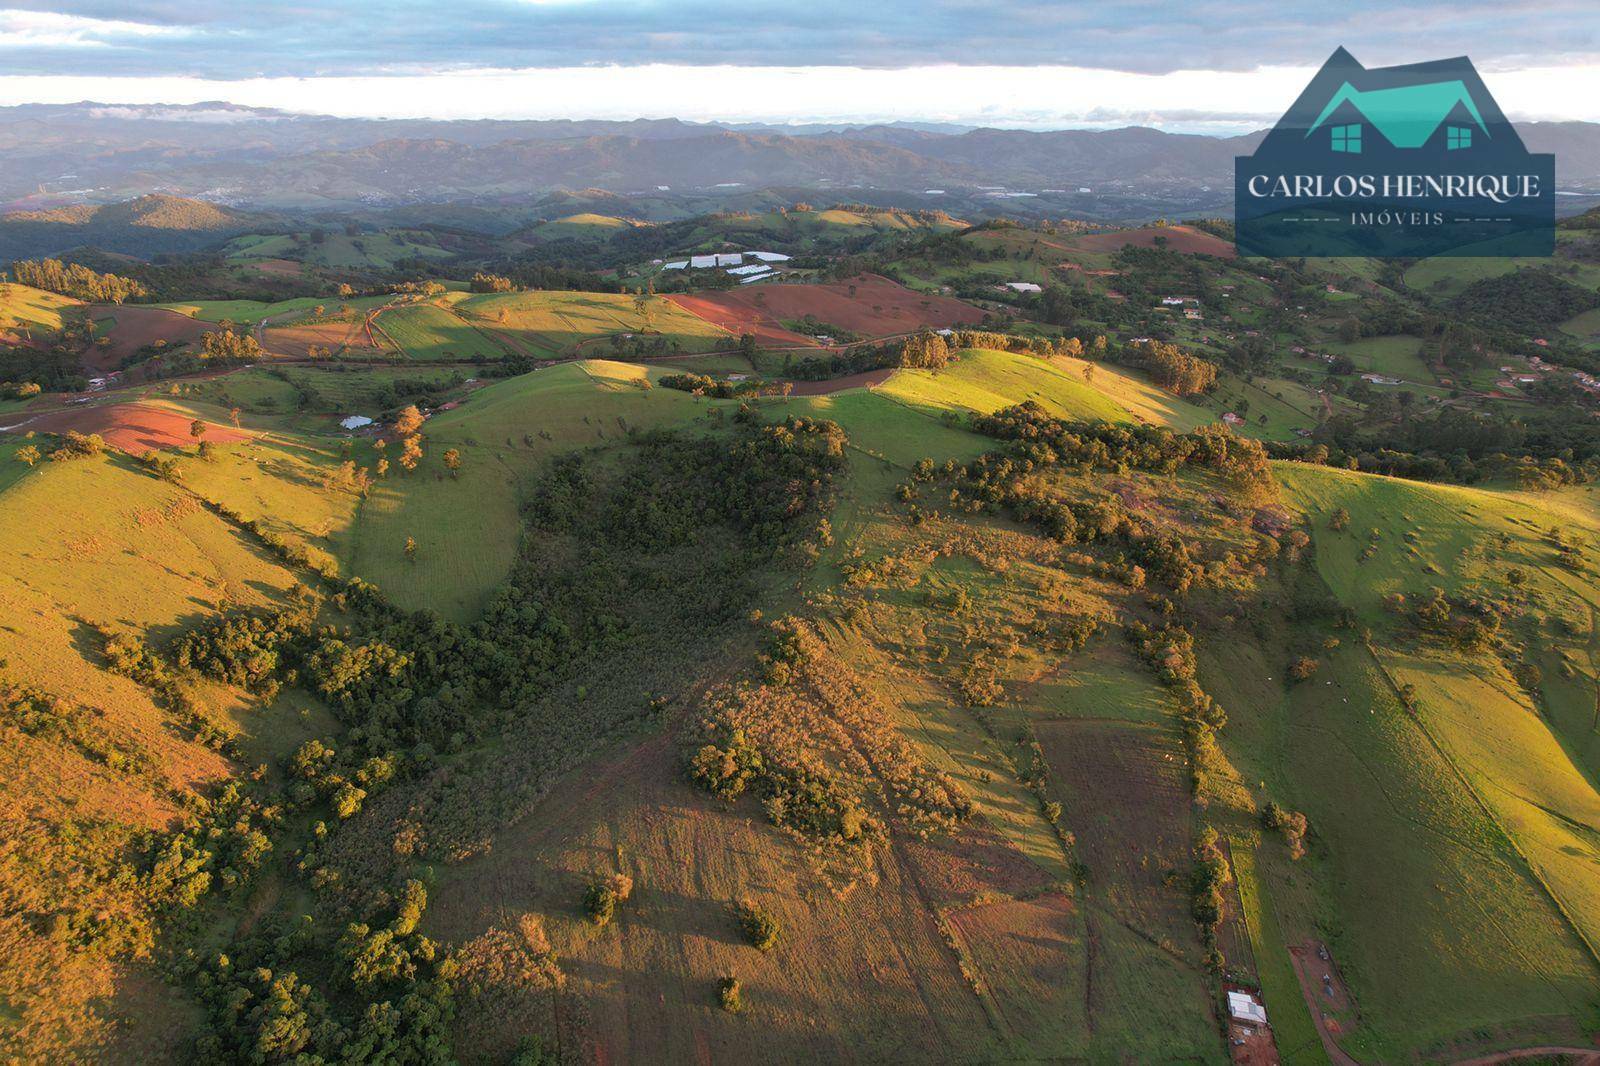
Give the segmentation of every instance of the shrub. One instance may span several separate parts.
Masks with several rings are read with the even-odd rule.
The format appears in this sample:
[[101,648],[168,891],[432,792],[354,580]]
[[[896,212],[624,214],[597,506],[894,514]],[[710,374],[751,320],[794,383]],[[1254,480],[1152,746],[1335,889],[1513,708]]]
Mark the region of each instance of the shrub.
[[724,1010],[730,1013],[741,1013],[744,1008],[741,982],[735,977],[730,975],[722,978],[718,984],[718,991],[719,1003]]
[[770,951],[776,944],[781,934],[781,926],[776,917],[752,900],[747,899],[740,902],[735,906],[741,930],[750,945],[763,952]]
[[631,877],[623,874],[618,874],[592,883],[585,894],[584,908],[591,921],[598,926],[605,926],[613,919],[618,904],[625,901],[630,897],[633,885]]

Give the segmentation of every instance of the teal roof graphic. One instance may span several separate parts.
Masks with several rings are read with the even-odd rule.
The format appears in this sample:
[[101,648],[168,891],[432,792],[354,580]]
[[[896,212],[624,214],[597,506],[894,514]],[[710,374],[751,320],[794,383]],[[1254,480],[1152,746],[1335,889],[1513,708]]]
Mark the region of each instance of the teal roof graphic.
[[1487,138],[1489,131],[1465,84],[1460,79],[1369,91],[1356,90],[1347,80],[1330,100],[1306,133],[1307,138],[1324,124],[1343,103],[1351,103],[1395,148],[1410,149],[1422,147],[1458,104],[1462,105]]

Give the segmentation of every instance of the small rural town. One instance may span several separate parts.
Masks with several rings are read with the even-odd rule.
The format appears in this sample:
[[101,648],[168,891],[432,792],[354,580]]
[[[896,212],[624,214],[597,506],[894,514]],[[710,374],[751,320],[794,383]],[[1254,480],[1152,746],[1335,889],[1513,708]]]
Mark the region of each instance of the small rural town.
[[1004,10],[954,1],[789,7],[722,0],[470,0],[439,6],[47,0],[0,9],[0,1059],[8,1063],[244,1063],[295,1066],[1198,1063],[1250,1066],[1600,1066],[1600,10],[1220,1],[1192,9],[1030,0]]

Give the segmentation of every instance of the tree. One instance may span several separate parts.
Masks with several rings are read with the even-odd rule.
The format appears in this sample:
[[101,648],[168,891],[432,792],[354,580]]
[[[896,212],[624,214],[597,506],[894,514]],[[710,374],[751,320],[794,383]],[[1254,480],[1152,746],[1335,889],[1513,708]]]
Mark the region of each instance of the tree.
[[197,443],[202,442],[205,435],[208,429],[208,425],[204,420],[196,419],[192,421],[189,431],[190,435]]
[[387,459],[380,458],[377,463],[375,468],[377,478],[385,478],[389,469],[389,463]]
[[418,433],[404,438],[402,442],[402,451],[400,462],[403,468],[409,472],[415,470],[422,458],[421,437]]
[[737,1014],[743,1011],[742,991],[741,984],[737,977],[729,975],[720,979],[718,986],[719,1003],[726,1012]]
[[17,460],[26,464],[31,468],[40,460],[41,454],[37,446],[31,445],[25,445],[18,450],[14,455]]
[[408,561],[413,561],[417,551],[417,543],[413,536],[407,536],[405,541],[403,550],[405,556]]
[[241,410],[239,407],[235,406],[230,409],[230,418],[234,427],[236,430],[241,428],[240,420]]
[[754,334],[744,333],[740,337],[738,350],[739,354],[747,358],[753,358],[758,354],[758,350]]
[[424,421],[424,416],[414,403],[402,409],[396,417],[394,428],[395,434],[403,438],[416,434],[420,429]]
[[614,916],[617,905],[631,897],[633,881],[627,874],[616,874],[592,883],[586,893],[584,901],[584,908],[591,921],[598,926],[608,925]]
[[458,449],[454,448],[449,448],[444,451],[442,455],[443,461],[446,467],[452,472],[452,476],[456,476],[461,466],[461,455]]
[[775,946],[781,934],[781,925],[773,915],[752,900],[747,899],[739,902],[735,908],[741,929],[747,941],[759,951],[768,952]]

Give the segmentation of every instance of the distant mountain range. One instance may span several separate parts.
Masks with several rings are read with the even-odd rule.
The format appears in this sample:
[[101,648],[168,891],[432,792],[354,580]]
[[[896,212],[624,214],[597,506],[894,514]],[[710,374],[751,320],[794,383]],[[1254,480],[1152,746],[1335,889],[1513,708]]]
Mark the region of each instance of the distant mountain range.
[[[1223,138],[1168,133],[1148,128],[1038,132],[918,124],[769,127],[686,123],[675,119],[630,121],[445,121],[342,119],[216,104],[140,107],[86,104],[0,107],[0,202],[14,208],[77,202],[113,202],[155,192],[242,207],[307,210],[476,200],[503,203],[560,189],[599,189],[622,193],[699,194],[768,187],[824,189],[846,199],[853,189],[1020,201],[1036,195],[1064,214],[1076,196],[1128,198],[1127,214],[1160,210],[1167,205],[1225,208],[1235,155],[1251,152],[1262,134]],[[1556,151],[1562,187],[1600,192],[1600,124],[1536,123],[1519,127],[1532,150]]]

